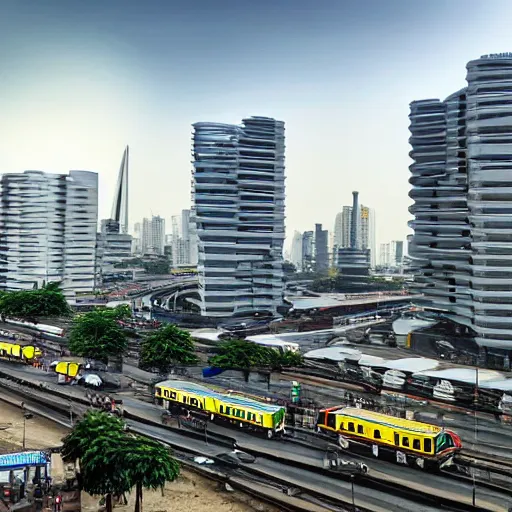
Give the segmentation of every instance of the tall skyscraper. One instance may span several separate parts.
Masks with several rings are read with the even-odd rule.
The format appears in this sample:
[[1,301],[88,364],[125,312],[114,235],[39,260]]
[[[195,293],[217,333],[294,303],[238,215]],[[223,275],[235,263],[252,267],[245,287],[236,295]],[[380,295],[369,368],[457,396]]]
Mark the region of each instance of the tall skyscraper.
[[164,255],[165,238],[165,219],[159,216],[154,216],[150,219],[144,218],[142,223],[141,246],[142,254]]
[[284,224],[284,150],[284,123],[270,118],[253,117],[243,120],[241,126],[216,123],[194,123],[193,216],[196,220],[198,243],[198,268],[201,303],[201,314],[210,316],[230,316],[234,314],[262,310],[274,312],[283,302],[283,245],[285,233]]
[[302,272],[309,272],[314,270],[314,231],[307,231],[302,234]]
[[423,294],[421,305],[443,311],[444,316],[473,329],[478,344],[500,354],[509,361],[512,354],[512,301],[510,297],[510,284],[512,276],[512,191],[512,122],[509,84],[512,80],[512,53],[484,56],[467,64],[467,87],[449,96],[445,101],[427,100],[411,102],[410,125],[413,163],[410,167],[413,205],[410,210],[414,217],[410,224],[414,231],[409,243],[409,255],[414,266],[416,285]]
[[315,255],[315,271],[320,272],[326,271],[329,267],[328,242],[328,231],[322,229],[322,224],[315,224],[315,235],[314,239]]
[[302,272],[302,262],[303,258],[302,253],[302,242],[303,238],[301,232],[295,231],[292,241],[290,261],[296,268],[298,272]]
[[26,171],[20,174],[14,173],[3,174],[1,182],[0,229],[0,288],[8,290],[24,290],[39,287],[45,282],[59,282],[68,299],[73,300],[76,293],[93,291],[95,284],[96,258],[96,237],[98,217],[98,177],[96,173],[84,171],[70,171],[69,175],[49,174],[39,171]]
[[129,160],[129,148],[127,145],[123,154],[117,182],[112,209],[111,218],[119,223],[120,228],[119,233],[124,234],[128,234],[128,182]]
[[[357,227],[359,233],[358,238],[361,250],[370,250],[371,266],[375,268],[377,255],[376,248],[376,238],[375,215],[375,210],[364,205],[360,205],[360,216],[359,223]],[[334,231],[334,239],[333,243],[335,256],[338,248],[346,248],[350,247],[350,238],[353,206],[343,206],[342,211],[336,215]]]

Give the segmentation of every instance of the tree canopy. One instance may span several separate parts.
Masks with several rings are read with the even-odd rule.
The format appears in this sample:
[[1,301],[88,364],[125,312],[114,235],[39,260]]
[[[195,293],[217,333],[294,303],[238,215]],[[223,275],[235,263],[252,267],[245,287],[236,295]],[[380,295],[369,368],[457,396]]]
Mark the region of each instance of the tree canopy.
[[123,354],[127,347],[127,337],[122,327],[118,324],[117,320],[123,317],[126,313],[125,308],[115,309],[97,309],[75,317],[70,333],[69,349],[76,355],[86,357],[107,363],[110,357],[116,357]]
[[106,495],[107,510],[112,511],[112,495],[120,495],[136,487],[136,500],[135,511],[142,510],[142,488],[154,489],[164,486],[167,481],[173,481],[179,474],[179,466],[169,450],[159,442],[126,432],[124,422],[103,412],[90,411],[75,426],[72,431],[64,440],[62,451],[63,459],[71,461],[80,460],[81,486],[87,492],[94,495]]
[[293,366],[300,366],[303,362],[302,354],[286,351],[282,353],[274,349],[244,340],[230,340],[220,344],[217,349],[217,354],[210,358],[209,363],[213,366],[225,369],[235,369],[248,371],[254,368],[263,368],[278,369]]
[[189,333],[171,324],[167,324],[146,337],[142,343],[139,361],[139,368],[147,370],[157,369],[162,374],[167,374],[171,368],[179,364],[184,365],[193,365],[197,363],[198,359],[194,353],[194,346]]
[[71,310],[60,288],[58,283],[52,282],[39,289],[4,292],[0,293],[0,313],[5,316],[29,319],[33,319],[40,317],[69,316],[71,314]]

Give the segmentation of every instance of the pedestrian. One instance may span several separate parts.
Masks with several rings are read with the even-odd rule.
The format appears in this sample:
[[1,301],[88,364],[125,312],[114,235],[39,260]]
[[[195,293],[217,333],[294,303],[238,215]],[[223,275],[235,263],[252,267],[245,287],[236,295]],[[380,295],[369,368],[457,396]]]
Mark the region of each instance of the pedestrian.
[[62,496],[59,492],[55,498],[54,503],[54,511],[57,512],[61,512],[62,508]]

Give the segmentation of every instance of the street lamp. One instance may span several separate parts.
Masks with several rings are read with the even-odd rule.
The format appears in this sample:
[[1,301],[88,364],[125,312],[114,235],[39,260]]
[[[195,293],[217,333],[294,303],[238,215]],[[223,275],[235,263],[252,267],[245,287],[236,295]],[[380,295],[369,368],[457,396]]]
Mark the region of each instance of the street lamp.
[[354,487],[354,483],[355,475],[353,474],[350,475],[351,485],[351,489],[352,505],[352,509],[354,512],[356,511],[355,502]]
[[27,419],[31,419],[33,416],[33,414],[25,410],[25,407],[23,402],[22,401],[21,408],[22,406],[23,416],[23,439],[22,446],[24,450],[26,447],[26,421]]

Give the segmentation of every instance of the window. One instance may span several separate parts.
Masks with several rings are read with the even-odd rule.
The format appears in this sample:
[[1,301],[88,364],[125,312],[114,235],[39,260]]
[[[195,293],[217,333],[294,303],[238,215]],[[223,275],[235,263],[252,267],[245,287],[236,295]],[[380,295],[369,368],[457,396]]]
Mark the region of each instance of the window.
[[421,446],[420,441],[419,439],[414,439],[413,442],[413,449],[417,450],[421,450]]
[[352,432],[356,432],[355,431],[354,423],[353,422],[349,422],[348,425],[348,431]]
[[432,451],[432,440],[429,438],[425,438],[424,441],[424,451],[428,453],[431,453]]
[[335,425],[336,415],[333,413],[328,413],[327,416],[327,426],[331,428],[335,429]]
[[436,453],[439,453],[444,450],[450,448],[454,446],[453,442],[450,436],[446,434],[441,434],[437,436],[436,441]]
[[400,444],[399,434],[395,432],[394,435],[394,442],[396,446],[399,446]]
[[408,437],[402,437],[402,446],[407,447],[409,447],[409,441]]
[[187,398],[184,394],[182,397],[182,402],[186,404],[187,402]]
[[357,429],[358,434],[364,434],[364,429],[363,425],[358,424]]
[[223,414],[224,414],[224,406],[222,405],[220,405],[219,410],[220,413]]
[[378,429],[374,430],[374,438],[377,439],[381,439],[381,437],[380,430],[376,430]]

